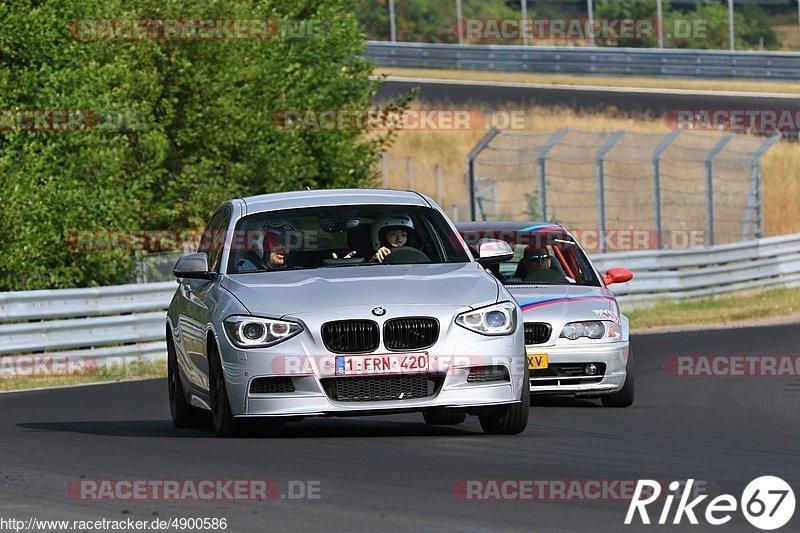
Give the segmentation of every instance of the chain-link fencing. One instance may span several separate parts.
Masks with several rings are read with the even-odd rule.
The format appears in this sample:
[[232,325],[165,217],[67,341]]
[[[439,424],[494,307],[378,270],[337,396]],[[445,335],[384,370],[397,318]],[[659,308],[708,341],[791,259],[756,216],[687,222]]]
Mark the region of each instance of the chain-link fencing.
[[618,131],[607,132],[564,129],[548,133],[490,131],[474,149],[467,161],[467,175],[471,193],[470,217],[474,220],[525,220],[562,223],[572,230],[597,233],[597,251],[607,251],[604,238],[615,231],[644,231],[651,235],[655,248],[687,247],[687,237],[702,247],[762,237],[763,223],[761,158],[781,136],[766,137],[675,131],[667,134]]

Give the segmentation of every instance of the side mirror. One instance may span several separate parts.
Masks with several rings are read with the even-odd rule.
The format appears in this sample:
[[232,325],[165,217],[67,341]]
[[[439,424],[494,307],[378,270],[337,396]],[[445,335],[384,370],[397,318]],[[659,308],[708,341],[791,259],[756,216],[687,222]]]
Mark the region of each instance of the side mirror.
[[484,238],[478,242],[478,257],[477,261],[483,266],[487,266],[505,261],[511,260],[514,254],[513,250],[509,244],[503,240]]
[[603,280],[606,285],[610,285],[616,283],[623,283],[629,281],[633,278],[633,273],[625,268],[611,268],[602,276]]
[[179,258],[174,267],[173,274],[178,278],[213,280],[219,275],[215,272],[210,272],[208,264],[208,255],[205,253],[195,253],[183,256]]

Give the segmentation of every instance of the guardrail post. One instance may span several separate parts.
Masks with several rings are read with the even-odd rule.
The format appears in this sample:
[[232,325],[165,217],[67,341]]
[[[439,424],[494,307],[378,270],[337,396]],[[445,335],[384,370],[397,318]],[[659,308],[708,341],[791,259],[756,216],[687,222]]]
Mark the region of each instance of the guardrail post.
[[546,159],[551,149],[570,131],[569,128],[562,128],[558,130],[546,141],[537,154],[537,170],[539,182],[539,195],[540,213],[543,221],[548,221],[547,204],[546,162]]
[[680,130],[675,130],[666,136],[653,151],[652,159],[653,171],[654,207],[654,220],[656,232],[657,246],[659,249],[663,249],[663,238],[661,188],[660,181],[660,158],[663,153],[674,141],[680,134]]
[[501,131],[494,126],[473,148],[468,155],[466,161],[467,199],[469,207],[470,218],[471,222],[476,220],[475,176],[475,160],[479,155],[488,145]]
[[627,130],[617,130],[611,136],[598,150],[596,154],[596,163],[598,183],[598,232],[600,236],[600,253],[606,252],[605,245],[606,228],[605,199],[605,187],[604,164],[606,155],[613,147],[625,134]]
[[715,242],[714,229],[714,214],[713,191],[713,164],[714,160],[719,153],[733,137],[732,135],[724,135],[709,152],[705,161],[706,167],[706,193],[707,221],[708,245],[713,246]]

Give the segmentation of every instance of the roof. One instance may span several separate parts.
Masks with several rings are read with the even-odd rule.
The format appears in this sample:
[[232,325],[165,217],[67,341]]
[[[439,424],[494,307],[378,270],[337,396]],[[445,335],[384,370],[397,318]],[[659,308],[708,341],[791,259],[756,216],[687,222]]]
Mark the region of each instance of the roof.
[[475,231],[484,232],[526,232],[564,230],[561,225],[547,222],[523,221],[493,221],[491,222],[465,222],[456,224],[457,229],[461,232],[471,232]]
[[372,204],[397,205],[430,206],[423,196],[413,191],[405,191],[374,189],[324,189],[322,190],[312,190],[287,192],[259,195],[241,199],[246,203],[245,214],[251,214],[266,211],[308,207]]

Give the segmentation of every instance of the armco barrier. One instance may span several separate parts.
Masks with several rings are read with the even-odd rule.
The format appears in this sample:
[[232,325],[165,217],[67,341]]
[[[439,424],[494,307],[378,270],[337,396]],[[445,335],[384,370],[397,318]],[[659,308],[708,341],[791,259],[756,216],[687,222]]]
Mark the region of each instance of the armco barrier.
[[656,299],[679,299],[725,293],[739,290],[782,285],[786,286],[800,284],[800,234],[795,234],[698,249],[625,252],[595,255],[593,259],[596,267],[602,272],[611,267],[624,267],[634,272],[634,279],[627,283],[611,287],[621,303],[652,301]]
[[165,331],[165,311],[177,286],[175,281],[149,284],[137,284],[79,289],[24,291],[0,293],[0,356],[33,354],[42,358],[49,356],[94,362],[97,366],[131,360],[148,361],[164,360],[166,356]]
[[789,52],[734,51],[594,47],[558,47],[502,45],[467,45],[369,41],[362,55],[379,66],[392,67],[476,70],[594,75],[617,75],[727,79],[782,80],[800,80],[800,53]]
[[[29,291],[0,293],[0,355],[44,354],[90,359],[98,362],[120,358],[152,361],[165,359],[165,311],[177,285],[173,282],[81,289]],[[596,255],[593,260],[601,272],[615,266],[628,268],[634,272],[634,279],[625,284],[611,286],[624,307],[661,299],[680,299],[761,287],[800,285],[800,234],[690,250],[639,251]]]

